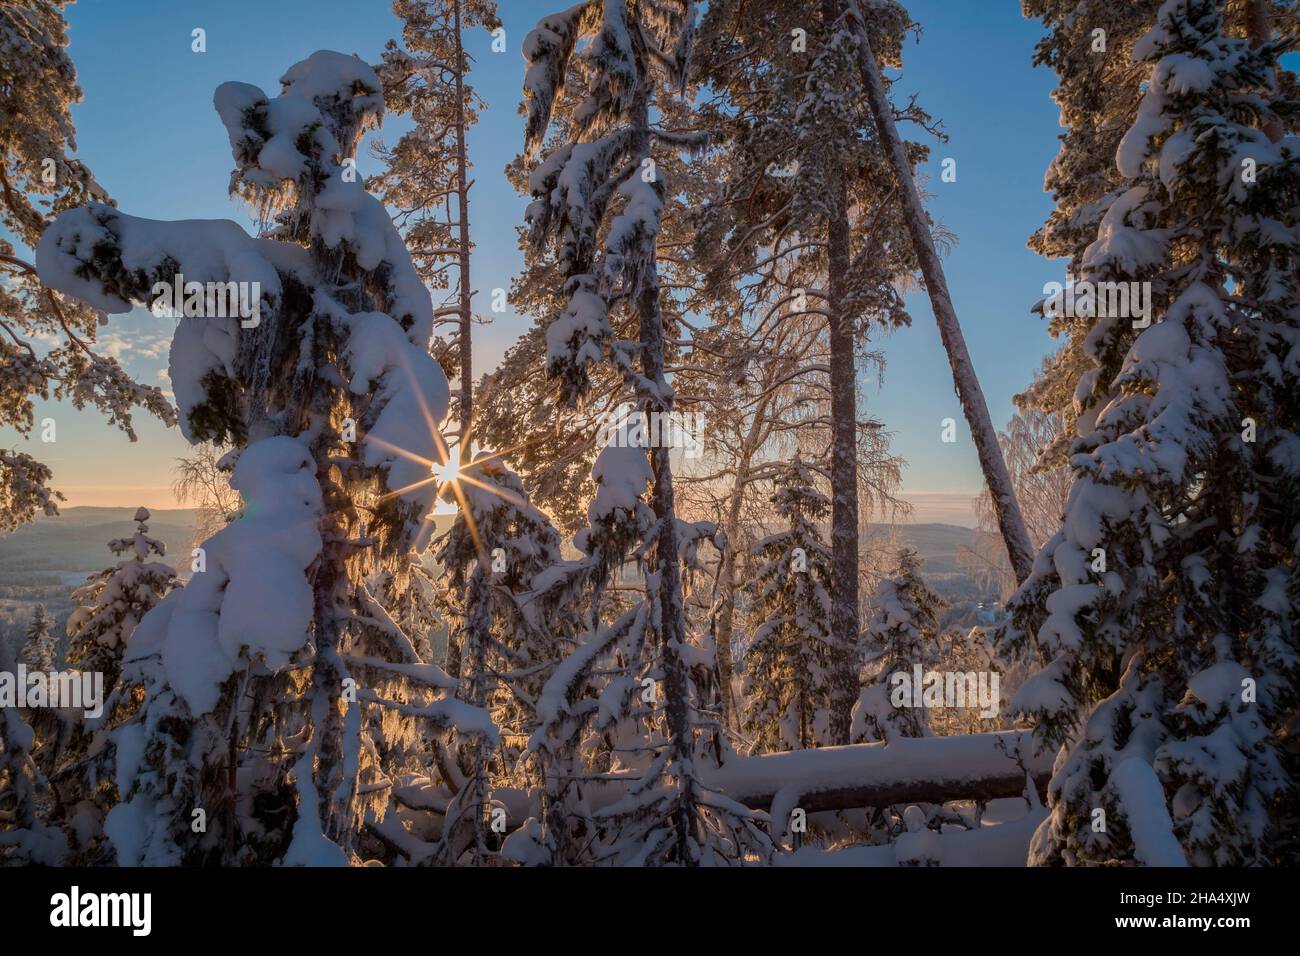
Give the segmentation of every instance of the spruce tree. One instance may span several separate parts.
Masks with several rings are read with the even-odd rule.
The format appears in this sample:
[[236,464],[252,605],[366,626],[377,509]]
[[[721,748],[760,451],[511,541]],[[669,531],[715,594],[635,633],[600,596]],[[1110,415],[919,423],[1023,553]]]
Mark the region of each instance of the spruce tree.
[[[65,859],[67,844],[62,833],[43,819],[43,810],[49,799],[49,783],[33,755],[36,748],[36,732],[16,706],[0,706],[0,864],[25,864],[60,865]],[[0,673],[17,674],[17,663],[7,640],[0,640]]]
[[553,669],[574,644],[578,615],[542,614],[542,607],[530,599],[538,580],[561,562],[560,538],[547,517],[529,504],[522,483],[495,453],[481,452],[457,473],[443,493],[458,504],[457,518],[441,542],[436,557],[443,570],[442,601],[453,606],[449,618],[461,633],[448,635],[463,649],[460,699],[476,707],[489,709],[503,737],[499,751],[490,754],[480,739],[469,738],[462,752],[464,782],[448,806],[440,853],[449,862],[457,862],[468,849],[477,863],[487,855],[489,802],[492,777],[500,784],[525,786],[539,781],[522,767],[523,746],[536,728],[536,704]]
[[178,582],[175,569],[160,561],[149,560],[151,556],[165,557],[165,544],[148,535],[149,511],[141,506],[133,515],[138,527],[131,537],[110,540],[108,547],[113,554],[125,558],[114,566],[92,575],[71,595],[78,605],[69,618],[66,628],[69,639],[68,660],[80,669],[103,673],[105,687],[112,688],[116,683],[126,646],[140,621]]
[[20,659],[30,672],[34,671],[49,672],[54,671],[57,652],[57,639],[51,632],[53,623],[44,604],[37,604],[25,633]]
[[922,737],[931,734],[926,708],[916,706],[917,695],[899,707],[895,674],[905,674],[915,696],[921,689],[914,686],[914,669],[929,670],[941,657],[939,616],[946,603],[928,587],[920,573],[921,560],[910,548],[899,552],[896,569],[891,576],[881,579],[871,602],[871,615],[861,643],[864,669],[863,689],[854,711],[853,742],[888,741],[901,737]]
[[[1132,59],[1133,46],[1153,24],[1162,0],[1133,0],[1120,4],[1099,0],[1022,0],[1024,15],[1041,19],[1048,32],[1035,46],[1034,65],[1051,67],[1058,81],[1051,97],[1060,110],[1061,144],[1044,177],[1044,188],[1053,195],[1054,208],[1044,225],[1030,237],[1029,247],[1046,258],[1065,259],[1069,275],[1079,278],[1085,252],[1097,237],[1098,226],[1110,206],[1127,187],[1113,160],[1121,139],[1132,124],[1149,70]],[[1068,424],[1059,437],[1042,448],[1040,457],[1045,467],[1064,467],[1074,431],[1074,387],[1090,365],[1083,346],[1092,325],[1087,319],[1046,315],[1050,335],[1064,340],[1061,348],[1051,355],[1044,370],[1016,400],[1019,405],[1060,417]]]
[[821,538],[820,527],[830,512],[830,500],[817,488],[824,476],[797,456],[776,475],[772,500],[777,516],[788,527],[759,541],[751,552],[744,589],[747,595],[750,638],[744,657],[744,728],[758,753],[802,749],[829,743],[830,673],[833,659],[830,626],[832,552]]
[[1050,790],[1051,815],[1036,834],[1029,859],[1036,863],[1142,862],[1238,865],[1274,862],[1278,836],[1269,815],[1292,785],[1278,745],[1297,700],[1297,481],[1297,346],[1300,342],[1297,277],[1300,165],[1293,139],[1272,143],[1263,128],[1274,118],[1294,116],[1296,106],[1276,93],[1276,46],[1225,36],[1222,1],[1167,0],[1135,51],[1151,79],[1116,159],[1128,187],[1110,205],[1082,261],[1083,279],[1151,283],[1151,324],[1126,315],[1097,315],[1084,347],[1091,366],[1078,385],[1078,425],[1069,460],[1075,476],[1062,529],[1041,551],[1032,576],[1015,595],[1001,639],[1042,667],[1016,693],[1011,706],[1031,718],[1044,745],[1063,748]]

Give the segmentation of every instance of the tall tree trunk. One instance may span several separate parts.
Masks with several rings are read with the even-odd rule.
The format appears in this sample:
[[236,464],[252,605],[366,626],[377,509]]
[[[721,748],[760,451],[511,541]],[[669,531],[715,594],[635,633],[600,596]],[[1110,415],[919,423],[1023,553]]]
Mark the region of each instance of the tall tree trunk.
[[857,0],[840,0],[858,40],[858,62],[867,97],[901,192],[906,224],[918,259],[941,336],[952,367],[956,390],[972,435],[1008,555],[1018,582],[1024,582],[1032,568],[1034,552],[985,400],[977,378],[953,307],[942,265],[929,230],[927,218],[902,145]]
[[[487,671],[487,645],[490,639],[490,624],[489,593],[492,586],[481,557],[467,583],[467,599],[469,618],[466,631],[468,637],[472,671],[470,675],[469,704],[486,711],[488,704]],[[467,785],[469,792],[468,806],[462,801],[461,813],[472,813],[469,830],[472,837],[474,849],[473,865],[482,865],[487,853],[485,822],[488,810],[488,756],[483,738],[476,735],[470,742],[471,777]],[[455,864],[455,857],[447,862]]]
[[732,657],[732,637],[734,629],[736,545],[744,487],[740,480],[739,469],[723,527],[726,538],[726,548],[721,557],[718,584],[718,597],[714,641],[724,728],[734,729],[739,723],[732,695],[731,683],[733,674]]
[[[1251,0],[1248,12],[1248,24],[1250,44],[1251,48],[1257,48],[1273,39],[1269,18],[1271,0]],[[1263,130],[1271,142],[1276,143],[1282,138],[1283,132],[1280,122],[1273,119],[1264,124]]]
[[733,675],[732,652],[732,637],[734,628],[737,553],[734,545],[739,535],[740,517],[746,490],[752,478],[752,463],[758,447],[762,442],[763,430],[769,404],[765,397],[756,406],[753,421],[741,444],[741,449],[735,465],[733,482],[723,528],[726,538],[727,546],[720,559],[714,637],[715,652],[723,711],[723,727],[738,730],[740,723],[740,716],[733,695],[731,683]]
[[[349,561],[355,554],[354,542],[359,518],[337,458],[341,440],[337,427],[336,396],[328,389],[308,394],[309,405],[300,416],[301,424],[317,431],[310,445],[321,493],[321,552],[310,574],[314,593],[316,653],[312,673],[312,702],[314,773],[323,833],[349,853],[356,832],[351,810],[357,784],[355,770],[348,777],[344,714],[359,704],[344,701],[343,684],[348,672],[342,658],[348,622],[352,615],[355,586],[349,575]],[[327,247],[318,239],[311,244],[310,253],[317,275],[335,277],[331,295],[347,310],[355,313],[378,307],[365,288],[360,268],[347,262],[341,250]],[[314,361],[320,368],[337,362],[341,347],[334,336],[317,326]],[[355,138],[347,137],[352,146],[349,156],[355,153]],[[361,415],[353,407],[347,414],[359,419]]]
[[[686,643],[676,531],[676,516],[669,448],[655,442],[649,451],[653,482],[651,506],[658,522],[652,562],[648,565],[647,583],[657,589],[658,619],[651,622],[657,632],[664,671],[665,708],[674,770],[680,788],[673,824],[678,849],[685,854],[694,829],[696,793],[687,666],[680,654]],[[642,374],[650,387],[639,387],[639,405],[648,422],[672,411],[672,392],[665,379],[665,341],[663,317],[660,310],[658,276],[652,262],[651,273],[637,297]],[[648,159],[651,153],[648,81],[643,80],[631,113],[637,144],[634,154]],[[636,46],[644,42],[635,31],[631,42]]]
[[456,99],[457,193],[459,223],[458,248],[459,270],[459,343],[461,404],[460,409],[460,459],[468,462],[473,410],[472,320],[471,301],[470,244],[468,210],[468,169],[466,147],[466,127],[464,97],[465,54],[463,44],[460,0],[455,0],[454,14],[457,66],[455,79]]
[[830,380],[832,428],[831,486],[832,496],[831,530],[832,560],[831,631],[834,661],[830,690],[830,740],[837,745],[849,744],[851,714],[859,689],[857,650],[859,638],[859,551],[855,333],[852,317],[845,313],[843,284],[849,267],[849,233],[846,192],[843,170],[833,169],[828,189],[832,200],[832,213],[828,226]]

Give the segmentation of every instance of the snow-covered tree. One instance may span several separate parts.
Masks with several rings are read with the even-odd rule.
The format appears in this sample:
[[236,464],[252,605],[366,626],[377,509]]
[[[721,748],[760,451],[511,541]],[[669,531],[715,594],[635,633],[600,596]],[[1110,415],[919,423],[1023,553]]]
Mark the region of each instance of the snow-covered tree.
[[539,577],[561,562],[560,538],[547,517],[529,504],[521,482],[495,453],[480,451],[473,461],[461,467],[442,493],[458,504],[457,518],[441,542],[436,557],[443,570],[443,600],[452,606],[453,633],[448,635],[459,651],[462,701],[490,710],[503,738],[499,754],[490,754],[480,739],[470,739],[462,751],[464,782],[448,805],[443,833],[443,858],[454,863],[469,849],[477,862],[486,856],[491,779],[490,757],[498,764],[497,781],[509,784],[530,783],[519,764],[524,745],[537,726],[536,704],[558,661],[574,648],[580,617],[541,616],[541,606],[528,600]]
[[[65,859],[66,841],[58,829],[43,821],[41,810],[48,791],[48,781],[33,755],[36,745],[36,732],[16,707],[0,704],[0,863],[31,863],[45,865],[58,865]],[[0,673],[16,674],[16,661],[7,641],[0,640]]]
[[48,672],[54,670],[57,653],[57,638],[52,632],[53,622],[44,604],[37,604],[25,632],[20,658],[29,671],[39,671]]
[[1297,108],[1276,93],[1276,45],[1225,36],[1222,1],[1167,0],[1133,52],[1150,73],[1135,121],[1118,146],[1116,159],[1127,186],[1109,205],[1080,265],[1085,280],[1151,283],[1151,315],[1097,314],[1083,346],[1090,365],[1074,393],[1079,413],[1069,461],[1075,477],[1061,531],[1041,550],[1031,577],[1016,593],[1002,640],[1041,667],[1013,697],[1012,708],[1032,719],[1043,744],[1065,747],[1050,788],[1051,813],[1030,847],[1032,863],[1136,862],[1235,865],[1271,862],[1278,835],[1269,815],[1293,784],[1278,745],[1298,698],[1300,610],[1296,559],[1300,521],[1300,419],[1294,397],[1300,384],[1300,299],[1295,264],[1300,253],[1300,150],[1294,137],[1272,142],[1263,127]]
[[[223,83],[214,97],[236,161],[231,188],[252,203],[267,224],[266,238],[252,238],[231,221],[153,222],[96,203],[61,214],[36,249],[41,277],[54,287],[111,313],[153,303],[183,275],[186,307],[171,348],[170,373],[186,438],[232,446],[221,463],[243,500],[243,513],[196,550],[193,578],[144,616],[123,667],[146,691],[140,718],[118,730],[118,772],[125,789],[107,824],[121,862],[233,860],[340,864],[350,859],[367,817],[383,817],[389,801],[381,763],[392,737],[412,734],[415,720],[495,736],[486,714],[444,696],[456,683],[427,661],[379,603],[368,582],[381,573],[408,574],[411,552],[425,550],[435,489],[430,469],[447,459],[437,425],[448,409],[447,379],[428,353],[433,318],[429,294],[383,204],[366,191],[354,164],[359,141],[384,113],[375,70],[357,58],[322,50],[287,70],[277,97],[244,83]],[[209,283],[245,283],[238,316],[215,308]],[[190,826],[202,810],[207,829]]]
[[[35,426],[35,399],[64,399],[78,409],[93,405],[134,441],[132,413],[137,406],[171,424],[175,414],[159,388],[134,382],[114,359],[93,350],[98,322],[93,310],[61,296],[42,284],[23,247],[33,249],[53,215],[92,200],[107,201],[107,196],[84,163],[69,156],[76,151],[71,108],[83,98],[67,48],[68,40],[64,8],[70,0],[32,0],[0,7],[0,232],[0,405],[0,423],[28,436]],[[0,533],[29,521],[36,513],[55,514],[61,495],[49,487],[51,469],[25,452],[0,448]],[[42,345],[53,338],[53,348]]]
[[[773,847],[758,825],[765,817],[699,784],[698,761],[717,760],[724,746],[717,728],[702,716],[697,682],[701,671],[712,673],[713,659],[705,647],[687,643],[679,649],[687,705],[693,722],[708,732],[688,738],[689,749],[679,747],[668,714],[672,691],[665,688],[668,671],[652,630],[653,600],[618,598],[632,587],[626,566],[633,560],[645,568],[656,516],[644,497],[653,476],[643,448],[612,443],[599,454],[594,471],[598,489],[588,508],[589,524],[574,539],[584,558],[558,564],[535,580],[530,602],[553,621],[563,619],[564,608],[585,608],[583,641],[555,668],[537,700],[538,725],[527,746],[543,780],[540,811],[506,841],[502,855],[521,863],[606,863],[648,865],[672,862],[715,864],[767,859]],[[676,521],[682,566],[697,568],[699,545],[716,535],[716,525]],[[684,836],[676,828],[682,813],[689,813]]]
[[142,507],[133,516],[138,526],[133,536],[111,540],[107,547],[124,561],[91,576],[72,595],[79,602],[65,626],[69,639],[68,661],[80,671],[101,674],[105,696],[99,716],[69,722],[67,744],[60,750],[55,778],[59,819],[68,826],[71,857],[80,865],[112,862],[113,855],[103,829],[104,818],[117,801],[114,736],[116,729],[139,709],[130,682],[119,685],[121,663],[134,632],[146,613],[179,583],[175,570],[158,559],[165,555],[164,543],[148,535],[149,511]]
[[[552,127],[558,132],[530,174],[529,237],[534,246],[553,248],[566,305],[546,329],[548,368],[565,402],[573,405],[590,390],[592,365],[608,358],[647,421],[673,410],[673,393],[665,378],[665,330],[656,262],[656,242],[667,189],[658,156],[691,143],[654,125],[651,112],[662,89],[684,86],[694,12],[691,0],[650,0],[632,5],[588,1],[542,19],[525,40],[526,148],[535,155]],[[608,839],[601,851],[613,859],[694,864],[711,856],[695,766],[695,742],[685,634],[677,519],[669,448],[605,447],[592,470],[599,489],[588,510],[589,526],[575,541],[598,565],[593,624],[598,624],[602,586],[634,554],[644,570],[644,597],[613,626],[572,655],[589,663],[591,647],[610,647],[616,637],[625,639],[627,676],[616,682],[602,708],[631,730],[640,703],[651,703],[651,713],[636,733],[662,733],[662,742],[643,738],[632,764],[644,759],[636,792],[606,813]],[[615,337],[610,314],[621,312],[636,330],[636,340]],[[662,684],[662,704],[652,687],[648,701],[635,693],[642,680]],[[641,499],[649,483],[651,502]]]
[[165,557],[165,544],[148,535],[149,511],[142,507],[135,512],[136,530],[131,537],[115,539],[108,543],[109,551],[123,559],[114,566],[92,575],[71,595],[78,605],[69,618],[66,627],[69,640],[68,661],[82,670],[97,671],[104,675],[104,685],[110,688],[115,685],[126,646],[140,621],[177,583],[176,570],[151,556]]
[[[1060,109],[1061,148],[1047,170],[1044,186],[1053,195],[1054,209],[1043,226],[1030,238],[1030,248],[1049,259],[1065,259],[1069,276],[1081,277],[1084,257],[1109,206],[1128,189],[1114,159],[1120,141],[1134,122],[1150,68],[1133,58],[1133,47],[1154,24],[1163,0],[1130,0],[1124,4],[1102,0],[1022,0],[1024,15],[1041,19],[1048,32],[1036,45],[1034,64],[1052,68],[1058,82],[1051,96]],[[1043,372],[1016,400],[1022,408],[1039,410],[1066,422],[1061,434],[1041,450],[1044,468],[1065,468],[1075,430],[1075,387],[1091,366],[1085,345],[1093,323],[1086,317],[1057,315],[1047,318],[1049,332],[1064,343],[1050,357]],[[1235,0],[1225,8],[1228,35],[1246,36],[1248,21],[1277,25],[1282,36],[1300,37],[1300,22],[1287,0]],[[1288,99],[1300,99],[1300,84],[1295,73],[1278,66],[1278,88]],[[1283,118],[1288,128],[1295,130],[1300,118]]]
[[817,488],[824,476],[797,456],[774,478],[775,490],[772,500],[778,519],[787,527],[759,541],[750,554],[744,587],[747,595],[750,639],[744,655],[744,731],[753,738],[755,750],[762,752],[802,749],[829,743],[830,672],[832,664],[830,625],[832,551],[822,540],[819,528],[830,512],[830,500]]
[[897,568],[891,576],[880,581],[871,602],[871,614],[862,640],[863,688],[854,711],[853,742],[888,741],[901,737],[921,737],[930,735],[928,715],[914,697],[904,706],[899,706],[895,697],[898,686],[893,680],[895,674],[905,674],[911,687],[915,667],[920,666],[923,672],[929,670],[941,657],[939,616],[946,603],[928,587],[921,575],[921,561],[914,551],[906,548],[899,553]]
[[[1122,4],[1099,0],[1022,0],[1024,15],[1042,20],[1047,32],[1035,47],[1034,65],[1052,67],[1058,81],[1051,97],[1060,110],[1061,146],[1045,175],[1044,188],[1053,195],[1054,207],[1045,224],[1029,239],[1030,248],[1049,259],[1066,259],[1069,275],[1080,277],[1084,253],[1096,238],[1098,226],[1107,209],[1124,190],[1126,185],[1113,160],[1121,138],[1133,123],[1148,69],[1132,59],[1133,46],[1154,23],[1162,0],[1134,0]],[[1074,430],[1074,388],[1090,365],[1083,346],[1091,325],[1086,319],[1047,316],[1049,334],[1064,341],[1017,403],[1060,418],[1065,426],[1059,435],[1040,450],[1045,467],[1065,467]]]

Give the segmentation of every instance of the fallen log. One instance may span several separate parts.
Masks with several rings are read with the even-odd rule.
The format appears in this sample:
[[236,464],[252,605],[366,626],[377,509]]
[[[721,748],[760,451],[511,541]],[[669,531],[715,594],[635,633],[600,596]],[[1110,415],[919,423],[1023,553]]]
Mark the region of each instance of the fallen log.
[[877,743],[822,748],[732,759],[719,768],[701,768],[702,783],[753,809],[774,810],[783,815],[796,806],[808,812],[917,803],[938,803],[966,799],[986,800],[1023,794],[1027,772],[1033,779],[1041,796],[1045,794],[1053,763],[1052,753],[1035,754],[1030,732],[1010,731],[962,736],[899,739],[887,745]]

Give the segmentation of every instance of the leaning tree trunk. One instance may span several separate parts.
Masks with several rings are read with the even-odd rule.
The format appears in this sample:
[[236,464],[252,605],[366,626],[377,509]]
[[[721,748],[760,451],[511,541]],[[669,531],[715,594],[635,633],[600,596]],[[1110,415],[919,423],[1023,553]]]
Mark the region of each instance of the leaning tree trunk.
[[1026,580],[1033,565],[1034,552],[982,391],[976,377],[947,286],[944,272],[928,226],[928,221],[901,142],[857,0],[842,0],[858,40],[858,62],[869,105],[900,189],[907,228],[918,259],[942,339],[952,367],[956,390],[973,438],[1007,552],[1018,582]]

